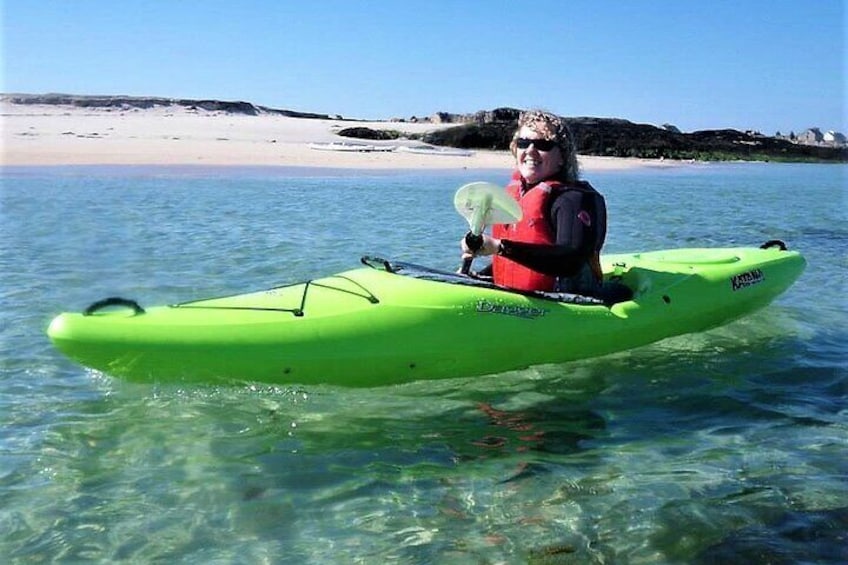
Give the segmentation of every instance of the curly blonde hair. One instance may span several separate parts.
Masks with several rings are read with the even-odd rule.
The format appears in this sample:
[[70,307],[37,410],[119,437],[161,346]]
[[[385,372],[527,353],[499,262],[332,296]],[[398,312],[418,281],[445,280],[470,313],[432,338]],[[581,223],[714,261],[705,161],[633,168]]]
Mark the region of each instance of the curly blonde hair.
[[578,180],[579,172],[576,149],[570,129],[562,118],[552,113],[537,109],[523,111],[519,116],[517,127],[510,144],[510,149],[514,157],[517,155],[517,142],[521,128],[526,126],[538,133],[545,139],[555,141],[561,152],[563,164],[558,174],[559,179],[566,182],[574,182]]

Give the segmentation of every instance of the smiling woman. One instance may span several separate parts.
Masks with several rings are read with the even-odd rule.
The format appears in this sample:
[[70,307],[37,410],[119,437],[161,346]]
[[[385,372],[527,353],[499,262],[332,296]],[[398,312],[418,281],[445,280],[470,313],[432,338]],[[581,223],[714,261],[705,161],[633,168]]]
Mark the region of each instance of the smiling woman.
[[472,250],[463,239],[461,244],[465,259],[474,255],[493,255],[492,274],[497,284],[525,291],[562,291],[600,297],[607,292],[602,283],[599,255],[606,236],[606,205],[603,197],[587,182],[578,180],[578,163],[573,137],[564,120],[553,114],[538,110],[521,113],[510,147],[515,160],[515,170],[506,191],[520,204],[523,213],[522,220],[512,224],[494,226],[491,236],[484,236],[479,250]]
[[[540,111],[534,110],[522,113],[519,118],[518,127],[509,148],[515,157],[519,171],[529,183],[533,184],[554,176],[559,176],[563,181],[577,182],[579,172],[573,135],[564,121],[558,116]],[[531,147],[537,151],[531,151]]]

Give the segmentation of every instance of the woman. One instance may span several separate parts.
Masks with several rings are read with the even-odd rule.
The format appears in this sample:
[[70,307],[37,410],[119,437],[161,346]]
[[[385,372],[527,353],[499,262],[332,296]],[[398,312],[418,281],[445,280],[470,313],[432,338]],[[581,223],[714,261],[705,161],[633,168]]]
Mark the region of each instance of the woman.
[[606,234],[606,207],[604,198],[587,182],[578,180],[578,167],[575,147],[569,129],[562,119],[550,113],[534,110],[521,113],[510,147],[516,161],[515,170],[506,190],[522,207],[523,219],[515,224],[493,226],[492,236],[484,235],[481,249],[473,252],[462,240],[463,258],[480,255],[494,255],[492,266],[494,283],[523,291],[555,291],[598,296],[601,290],[602,277],[599,256]]

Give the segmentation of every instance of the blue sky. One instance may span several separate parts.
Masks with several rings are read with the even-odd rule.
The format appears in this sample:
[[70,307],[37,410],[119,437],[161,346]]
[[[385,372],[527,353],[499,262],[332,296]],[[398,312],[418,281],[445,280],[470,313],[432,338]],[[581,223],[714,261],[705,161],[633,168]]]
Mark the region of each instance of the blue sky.
[[722,128],[753,129],[768,134],[817,127],[848,132],[846,117],[846,31],[848,20],[845,0],[394,0],[225,0],[2,0],[2,92],[116,94],[243,100],[271,107],[373,119],[430,115],[438,111],[462,113],[501,107],[540,107],[567,116],[618,117],[641,123],[674,124],[685,131]]

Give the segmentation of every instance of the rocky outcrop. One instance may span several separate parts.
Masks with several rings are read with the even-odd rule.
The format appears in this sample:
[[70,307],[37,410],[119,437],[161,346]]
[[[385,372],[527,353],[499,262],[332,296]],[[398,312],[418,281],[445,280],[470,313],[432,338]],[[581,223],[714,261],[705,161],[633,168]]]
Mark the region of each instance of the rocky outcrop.
[[[709,160],[812,161],[848,162],[848,148],[803,145],[753,132],[742,132],[731,129],[697,131],[692,133],[682,133],[675,127],[666,125],[661,128],[652,125],[635,123],[621,119],[575,117],[565,119],[574,136],[578,152],[587,155],[625,157]],[[461,125],[429,133],[423,139],[428,143],[470,149],[507,149],[516,126],[517,110],[499,109],[488,113],[479,113],[461,118]],[[509,117],[500,121],[500,116]]]
[[516,121],[521,111],[513,108],[497,108],[497,109],[485,111],[479,111],[472,114],[455,114],[444,112],[439,112],[430,116],[429,122],[439,124],[483,124]]
[[397,139],[401,136],[400,132],[392,130],[380,130],[364,127],[353,127],[351,128],[346,128],[338,131],[337,135],[344,137],[348,137],[360,139],[375,140],[392,140]]

